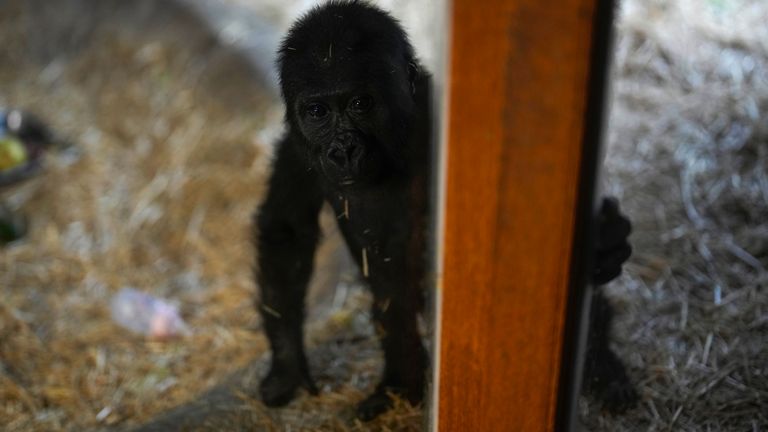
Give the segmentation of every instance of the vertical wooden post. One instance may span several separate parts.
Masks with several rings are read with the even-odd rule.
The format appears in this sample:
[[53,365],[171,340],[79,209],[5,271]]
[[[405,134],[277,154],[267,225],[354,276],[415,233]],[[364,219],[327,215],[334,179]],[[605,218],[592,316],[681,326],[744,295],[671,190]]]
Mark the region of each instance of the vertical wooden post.
[[583,198],[584,168],[594,169],[595,147],[585,150],[585,143],[600,134],[590,132],[588,111],[594,108],[589,85],[595,74],[592,64],[593,47],[606,48],[592,39],[598,11],[611,3],[595,0],[565,0],[553,3],[536,0],[453,0],[448,80],[447,157],[443,233],[437,379],[437,423],[440,431],[546,431],[555,429],[566,328],[573,264],[584,261],[573,253],[580,202]]

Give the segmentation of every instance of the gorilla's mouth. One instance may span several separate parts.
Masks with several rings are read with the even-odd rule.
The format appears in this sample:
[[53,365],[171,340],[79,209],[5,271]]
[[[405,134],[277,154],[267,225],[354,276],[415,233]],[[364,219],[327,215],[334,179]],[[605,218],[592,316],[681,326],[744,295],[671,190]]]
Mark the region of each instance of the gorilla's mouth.
[[354,171],[356,172],[342,171],[324,161],[321,161],[322,170],[327,183],[337,188],[349,188],[367,184],[370,179],[366,176],[364,172]]

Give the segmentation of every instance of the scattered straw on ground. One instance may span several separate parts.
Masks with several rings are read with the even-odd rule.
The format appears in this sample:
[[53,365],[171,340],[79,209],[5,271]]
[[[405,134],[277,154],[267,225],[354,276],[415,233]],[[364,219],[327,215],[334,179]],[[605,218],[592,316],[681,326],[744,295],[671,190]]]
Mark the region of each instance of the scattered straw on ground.
[[[80,155],[51,156],[48,172],[41,178],[5,193],[4,198],[30,219],[30,234],[24,241],[0,251],[0,331],[4,336],[0,345],[0,422],[5,430],[69,430],[144,418],[182,401],[215,383],[217,379],[264,349],[264,339],[251,329],[257,322],[251,306],[250,260],[248,221],[264,184],[266,154],[254,134],[265,125],[267,98],[251,85],[242,88],[243,96],[233,100],[219,97],[214,90],[228,78],[236,83],[247,79],[235,60],[220,50],[205,50],[198,35],[192,49],[183,50],[169,32],[149,27],[147,36],[117,28],[113,31],[96,30],[92,40],[72,49],[71,56],[48,64],[35,64],[47,44],[54,46],[59,42],[41,40],[47,32],[31,30],[19,2],[4,3],[2,13],[3,62],[0,66],[0,93],[7,105],[26,107],[42,115],[77,144]],[[109,315],[109,299],[126,285],[179,301],[184,317],[195,330],[190,339],[164,343],[147,342],[113,325]]]

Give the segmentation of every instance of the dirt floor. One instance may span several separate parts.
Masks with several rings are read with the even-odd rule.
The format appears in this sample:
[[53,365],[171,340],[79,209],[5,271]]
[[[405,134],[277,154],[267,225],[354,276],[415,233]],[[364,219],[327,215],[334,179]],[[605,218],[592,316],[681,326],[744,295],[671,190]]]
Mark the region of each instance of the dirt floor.
[[[279,132],[281,112],[272,87],[250,61],[221,43],[222,34],[174,2],[158,0],[7,0],[0,5],[0,105],[25,107],[41,115],[77,145],[75,150],[49,156],[45,175],[2,193],[2,201],[29,219],[29,237],[0,251],[0,429],[11,431],[106,430],[129,428],[149,422],[143,430],[167,430],[171,427],[272,430],[422,430],[423,411],[404,404],[372,424],[354,421],[353,406],[374,384],[381,363],[366,312],[368,300],[346,269],[330,214],[323,215],[328,238],[319,255],[319,273],[310,302],[315,305],[308,331],[311,368],[321,388],[321,397],[301,397],[284,410],[265,410],[253,390],[264,369],[266,344],[252,302],[250,216],[264,189],[271,143]],[[585,431],[768,431],[768,120],[768,5],[758,0],[626,0],[621,14],[605,179],[606,192],[618,196],[635,223],[635,255],[622,278],[607,288],[617,308],[616,348],[626,360],[643,398],[640,406],[620,416],[605,415],[587,397],[580,403]],[[109,300],[123,287],[133,287],[176,302],[193,332],[188,337],[164,342],[147,340],[115,325],[109,314]],[[279,30],[306,1],[226,0],[268,16]],[[405,17],[420,46],[428,46],[413,3],[392,0],[386,4]]]

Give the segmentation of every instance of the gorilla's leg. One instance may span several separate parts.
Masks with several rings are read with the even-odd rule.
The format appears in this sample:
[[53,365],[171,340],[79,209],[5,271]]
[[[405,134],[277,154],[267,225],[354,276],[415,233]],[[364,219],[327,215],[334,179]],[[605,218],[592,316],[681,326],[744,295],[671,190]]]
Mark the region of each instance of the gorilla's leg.
[[261,384],[261,393],[264,403],[270,406],[284,405],[291,400],[297,388],[302,386],[314,394],[318,392],[310,377],[303,346],[304,297],[308,281],[312,271],[314,253],[319,236],[318,215],[322,202],[322,196],[313,177],[313,173],[305,168],[298,154],[289,141],[285,140],[280,144],[267,196],[257,213],[256,225],[258,229],[257,238],[258,264],[255,275],[261,292],[258,305],[272,350],[272,362],[270,371]]
[[382,379],[373,393],[358,405],[358,417],[367,420],[374,418],[392,406],[391,394],[403,397],[414,405],[422,402],[425,385],[425,372],[428,366],[428,356],[420,338],[417,317],[420,301],[415,297],[421,293],[403,281],[399,283],[379,283],[372,281],[374,296],[374,303],[372,307],[372,314],[377,334],[380,339],[385,361]]

